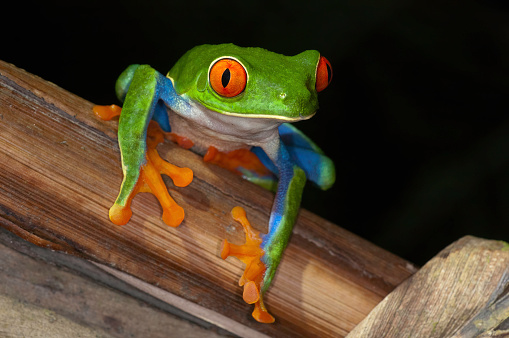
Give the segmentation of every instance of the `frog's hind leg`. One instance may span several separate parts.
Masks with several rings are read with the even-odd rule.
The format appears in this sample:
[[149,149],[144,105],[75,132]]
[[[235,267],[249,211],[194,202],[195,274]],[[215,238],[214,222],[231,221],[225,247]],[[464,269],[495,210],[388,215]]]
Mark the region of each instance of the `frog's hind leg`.
[[275,190],[277,183],[277,179],[273,172],[258,156],[258,154],[254,147],[250,149],[239,149],[228,152],[223,152],[219,151],[214,147],[210,147],[203,158],[205,162],[211,163],[227,169],[236,174],[268,190]]

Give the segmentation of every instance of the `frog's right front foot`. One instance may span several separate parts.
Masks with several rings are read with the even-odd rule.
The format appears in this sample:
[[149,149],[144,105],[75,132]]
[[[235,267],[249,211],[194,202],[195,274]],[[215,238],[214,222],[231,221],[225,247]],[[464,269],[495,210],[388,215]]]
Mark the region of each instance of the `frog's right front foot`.
[[[147,147],[145,159],[145,163],[141,164],[139,174],[135,183],[128,185],[133,187],[128,191],[122,191],[126,182],[132,178],[124,178],[119,196],[114,204],[109,211],[109,218],[114,224],[123,225],[129,221],[132,215],[131,204],[133,198],[140,192],[149,192],[155,195],[159,201],[163,209],[163,221],[168,225],[174,227],[178,226],[184,218],[184,210],[170,196],[160,174],[165,174],[171,178],[176,186],[180,187],[184,187],[191,183],[193,177],[193,173],[191,169],[178,167],[163,160],[159,155],[156,149],[158,144],[164,142],[165,133],[156,122],[150,121],[147,131]],[[121,108],[112,104],[111,106],[94,106],[94,113],[105,121],[121,114]]]
[[193,176],[192,170],[188,168],[181,168],[167,162],[161,158],[156,149],[157,145],[164,141],[164,132],[155,121],[151,121],[147,131],[147,142],[146,163],[141,166],[139,178],[136,184],[123,203],[116,202],[110,209],[109,214],[110,220],[117,225],[123,225],[127,223],[132,215],[130,204],[135,195],[140,192],[149,192],[155,195],[159,201],[163,209],[163,214],[162,219],[168,225],[174,227],[180,225],[184,218],[184,209],[178,205],[169,194],[167,188],[162,179],[161,174],[165,174],[171,178],[176,187],[184,187],[191,183]]

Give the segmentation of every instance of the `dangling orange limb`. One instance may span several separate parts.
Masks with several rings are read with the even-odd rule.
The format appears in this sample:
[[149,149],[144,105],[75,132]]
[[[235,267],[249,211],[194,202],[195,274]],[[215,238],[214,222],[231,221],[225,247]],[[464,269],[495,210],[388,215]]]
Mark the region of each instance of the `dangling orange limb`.
[[225,259],[230,256],[234,256],[241,260],[246,266],[244,273],[239,281],[239,285],[244,287],[243,298],[246,303],[251,304],[255,303],[255,308],[252,314],[257,321],[264,323],[274,323],[274,317],[270,315],[264,305],[261,291],[261,287],[266,269],[266,266],[261,259],[265,253],[261,246],[262,240],[260,236],[260,232],[252,228],[243,208],[236,206],[231,212],[233,218],[243,226],[246,236],[246,242],[242,245],[231,244],[226,240],[223,241],[221,251],[221,257]]

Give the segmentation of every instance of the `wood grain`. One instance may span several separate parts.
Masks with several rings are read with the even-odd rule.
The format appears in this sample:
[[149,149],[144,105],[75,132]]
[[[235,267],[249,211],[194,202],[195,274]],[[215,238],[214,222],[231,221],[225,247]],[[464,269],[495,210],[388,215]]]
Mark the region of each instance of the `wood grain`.
[[103,122],[93,117],[91,103],[46,81],[0,61],[0,225],[27,240],[38,245],[88,259],[125,273],[196,306],[216,315],[214,319],[202,318],[234,333],[250,331],[280,337],[303,336],[337,337],[345,336],[395,287],[415,272],[415,266],[305,210],[301,211],[292,238],[272,287],[267,294],[266,303],[277,321],[274,325],[259,324],[250,317],[252,306],[243,303],[237,281],[242,272],[242,264],[235,259],[221,260],[219,256],[220,243],[224,237],[235,243],[242,243],[242,228],[232,220],[229,212],[236,204],[245,207],[253,226],[265,232],[274,195],[220,168],[206,164],[195,154],[168,143],[158,148],[162,157],[177,165],[192,168],[195,174],[193,182],[186,188],[177,188],[168,180],[170,194],[185,209],[186,219],[176,230],[164,225],[160,218],[162,210],[150,194],[139,195],[133,202],[133,219],[124,227],[115,226],[108,219],[108,210],[115,198],[122,178],[116,135],[117,121]]
[[404,282],[378,305],[348,336],[365,338],[376,337],[502,337],[509,337],[509,245],[501,241],[488,240],[467,236],[448,246],[411,277]]
[[175,337],[216,338],[223,337],[226,333],[216,329],[211,325],[190,316],[141,292],[106,273],[89,261],[70,255],[38,247],[20,238],[0,227],[0,316],[0,337],[61,338],[110,338],[141,337],[160,338]]

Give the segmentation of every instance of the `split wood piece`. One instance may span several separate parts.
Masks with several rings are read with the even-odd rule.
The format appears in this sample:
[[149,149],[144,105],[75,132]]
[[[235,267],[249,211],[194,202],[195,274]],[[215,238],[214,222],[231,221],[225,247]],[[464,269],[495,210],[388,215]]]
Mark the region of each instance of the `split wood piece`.
[[236,284],[244,268],[236,259],[220,260],[220,244],[225,237],[232,243],[243,243],[243,229],[230,217],[230,211],[236,204],[245,208],[254,227],[265,233],[273,198],[273,194],[221,168],[204,163],[198,155],[167,142],[157,148],[162,157],[179,166],[192,168],[196,177],[188,187],[178,188],[168,183],[171,196],[186,210],[185,221],[177,228],[170,228],[162,223],[160,207],[154,197],[146,193],[139,196],[133,202],[134,216],[126,226],[115,226],[108,220],[108,210],[115,199],[122,177],[116,134],[117,121],[99,121],[92,113],[93,104],[12,65],[0,61],[0,226],[37,245],[71,254],[103,264],[129,275],[158,290],[181,300],[182,309],[226,330],[244,336],[258,334],[282,337],[308,336],[331,337],[345,336],[393,289],[417,270],[412,264],[305,210],[301,211],[289,245],[271,289],[266,293],[266,303],[277,322],[271,325],[257,323],[251,317],[252,306],[242,301],[242,289]]
[[165,338],[170,337],[219,338],[227,334],[209,324],[192,317],[155,299],[110,275],[89,261],[73,256],[35,246],[0,227],[0,316],[0,337],[49,337],[53,338],[86,337],[118,338],[135,337]]
[[501,241],[486,240],[467,236],[448,246],[410,278],[404,282],[378,305],[347,337],[359,337],[365,338],[374,337],[509,337],[509,245]]

